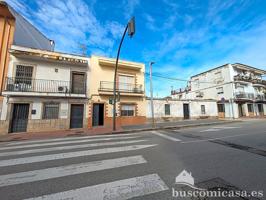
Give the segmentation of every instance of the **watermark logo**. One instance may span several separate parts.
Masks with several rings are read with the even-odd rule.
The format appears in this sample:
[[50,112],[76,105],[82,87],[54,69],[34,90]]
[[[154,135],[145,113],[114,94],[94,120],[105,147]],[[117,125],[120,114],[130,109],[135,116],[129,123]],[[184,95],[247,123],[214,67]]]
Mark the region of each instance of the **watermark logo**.
[[199,188],[195,186],[194,185],[195,182],[191,172],[190,173],[185,170],[183,170],[175,179],[175,184],[181,185],[185,185],[190,187],[194,189],[201,190],[207,190],[205,189]]
[[[179,197],[190,198],[203,198],[203,199],[212,197],[217,198],[217,197],[230,198],[248,198],[253,197],[258,198],[263,197],[263,191],[249,191],[241,190],[233,186],[229,186],[227,182],[220,178],[215,178],[215,181],[211,183],[212,179],[204,182],[208,182],[209,184],[208,188],[200,188],[195,186],[195,181],[192,175],[192,173],[184,169],[183,171],[176,176],[175,181],[175,187],[172,188],[172,197],[181,198]],[[220,185],[220,186],[215,185],[218,181]]]

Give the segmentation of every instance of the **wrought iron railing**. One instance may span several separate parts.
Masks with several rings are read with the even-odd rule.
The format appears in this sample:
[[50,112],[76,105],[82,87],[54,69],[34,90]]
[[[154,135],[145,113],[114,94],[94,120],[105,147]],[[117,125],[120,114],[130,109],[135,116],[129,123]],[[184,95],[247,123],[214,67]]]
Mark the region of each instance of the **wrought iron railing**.
[[56,93],[77,94],[85,94],[86,92],[86,85],[81,86],[77,87],[78,86],[73,86],[71,82],[69,81],[51,80],[35,79],[25,78],[11,77],[7,77],[5,83],[5,91],[12,92],[28,92],[49,93]]
[[266,80],[255,78],[250,77],[246,76],[236,75],[235,77],[234,75],[234,80],[236,81],[240,81],[249,82],[255,84],[257,84],[266,85]]
[[[140,93],[140,94],[144,93],[143,89],[141,84],[136,84],[120,83],[118,81],[117,85],[116,90],[120,92],[135,93]],[[114,83],[115,82],[102,81],[100,82],[100,86],[99,90],[102,91],[113,91]]]
[[257,100],[266,100],[266,95],[264,94],[256,94],[252,93],[240,92],[236,92],[235,95],[236,98],[238,99],[242,99]]

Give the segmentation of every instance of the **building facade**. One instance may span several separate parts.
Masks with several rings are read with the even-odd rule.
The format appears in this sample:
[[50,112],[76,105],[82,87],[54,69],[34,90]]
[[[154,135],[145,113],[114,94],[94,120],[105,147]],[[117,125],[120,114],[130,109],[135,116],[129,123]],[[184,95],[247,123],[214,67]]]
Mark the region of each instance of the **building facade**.
[[[145,87],[144,82],[145,65],[141,63],[122,61],[120,59],[118,67],[117,80],[118,101],[116,105],[117,117],[117,125],[119,126],[126,125],[141,124],[146,122]],[[114,79],[115,59],[105,58],[106,57],[91,56],[90,87],[89,119],[88,124],[89,127],[94,127],[103,126],[108,127],[112,126],[113,107],[112,103]]]
[[217,101],[218,115],[221,118],[257,117],[262,117],[266,115],[266,80],[262,79],[266,75],[266,71],[246,65],[238,63],[234,64],[227,64],[210,70],[191,77],[187,87],[176,91],[172,91],[172,97],[178,99],[212,99]]
[[22,16],[18,13],[4,1],[0,1],[0,116],[2,111],[3,97],[2,93],[4,89],[4,81],[8,71],[9,59],[10,55],[9,54],[9,50],[12,44],[15,45],[28,47],[42,49],[46,50],[53,51],[54,47],[54,42],[46,37]]
[[[215,100],[183,100],[168,98],[156,98],[153,100],[154,110],[154,116],[155,120],[159,122],[168,121],[173,121],[187,119],[204,119],[209,118],[213,119],[217,118],[218,114],[218,112]],[[151,102],[150,98],[147,98],[146,111],[147,109],[147,118],[150,122],[152,118],[151,107]]]
[[4,98],[1,116],[1,133],[44,131],[56,130],[74,128],[87,128],[87,103],[89,83],[89,77],[87,74],[89,71],[89,59],[85,57],[61,53],[23,47],[13,45],[10,50],[10,59],[7,76],[5,79],[5,85],[3,93]]

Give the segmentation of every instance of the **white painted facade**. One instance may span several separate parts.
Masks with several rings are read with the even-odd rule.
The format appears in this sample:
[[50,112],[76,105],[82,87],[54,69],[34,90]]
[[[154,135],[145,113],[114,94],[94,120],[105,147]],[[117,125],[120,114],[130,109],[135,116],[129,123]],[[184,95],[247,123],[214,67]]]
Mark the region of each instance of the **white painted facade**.
[[[216,118],[218,115],[217,109],[216,102],[215,100],[185,100],[169,99],[165,98],[159,99],[157,98],[153,100],[154,108],[154,115],[155,119],[160,120],[170,120],[170,121],[175,119],[179,120],[180,119],[184,119],[184,112],[183,108],[184,104],[188,104],[189,106],[189,119],[208,118]],[[152,118],[151,109],[151,100],[147,98],[146,103],[147,117],[148,119]],[[165,111],[165,106],[167,105],[171,106],[170,107],[170,113]],[[201,110],[203,105],[204,106],[205,112]]]
[[[172,91],[172,98],[185,100],[194,99],[211,99],[216,100],[219,105],[219,103],[224,105],[224,112],[221,116],[231,118],[236,118],[244,116],[261,116],[266,115],[266,81],[262,78],[266,73],[266,71],[245,65],[236,63],[238,64],[227,64],[210,70],[197,75],[191,77],[186,90]],[[253,108],[248,110],[248,104],[251,104]]]
[[[88,75],[89,71],[89,58],[67,54],[37,50],[23,47],[13,46],[12,45],[7,78],[5,81],[4,101],[1,114],[1,120],[5,120],[11,123],[14,104],[20,104],[22,103],[29,104],[29,114],[28,119],[33,121],[37,120],[39,124],[43,118],[44,106],[45,103],[58,103],[59,107],[58,118],[54,120],[64,120],[64,128],[69,127],[71,111],[71,104],[84,105],[83,116],[84,121],[83,126],[86,127],[86,117],[88,116],[87,107],[87,102],[89,91],[89,86],[90,80]],[[33,67],[31,83],[23,83],[24,79],[22,78],[18,78],[18,74],[17,70],[20,65]],[[84,75],[84,87],[82,86],[82,92],[75,92],[73,86],[73,79],[74,74],[80,74]],[[52,119],[48,122],[46,118],[44,123],[54,123]],[[49,128],[50,124],[48,124],[44,129]],[[63,128],[63,125],[57,125],[60,126]]]

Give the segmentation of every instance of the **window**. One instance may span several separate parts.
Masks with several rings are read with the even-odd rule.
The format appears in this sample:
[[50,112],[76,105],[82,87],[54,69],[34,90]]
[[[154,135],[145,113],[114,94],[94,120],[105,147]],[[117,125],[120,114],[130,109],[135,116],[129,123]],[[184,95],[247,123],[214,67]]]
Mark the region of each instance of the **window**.
[[15,80],[15,84],[18,84],[31,85],[32,82],[33,68],[32,66],[18,65],[16,67]]
[[136,105],[122,105],[121,108],[121,116],[134,116],[135,106]]
[[43,119],[58,119],[59,113],[59,103],[46,103],[44,104],[43,115]]
[[224,93],[223,88],[224,87],[218,87],[217,89],[216,87],[217,93],[218,94],[223,94]]
[[254,112],[254,109],[253,104],[248,104],[248,112]]
[[201,105],[201,114],[206,114],[205,109],[205,105]]
[[72,93],[77,94],[85,94],[85,74],[83,73],[73,72],[72,75]]
[[135,83],[134,83],[135,81],[134,76],[119,75],[119,84],[118,86],[119,90],[126,91],[131,91],[133,90],[135,86],[134,87]]
[[224,104],[218,104],[218,112],[225,112],[225,109]]
[[170,104],[165,104],[165,115],[170,115]]

